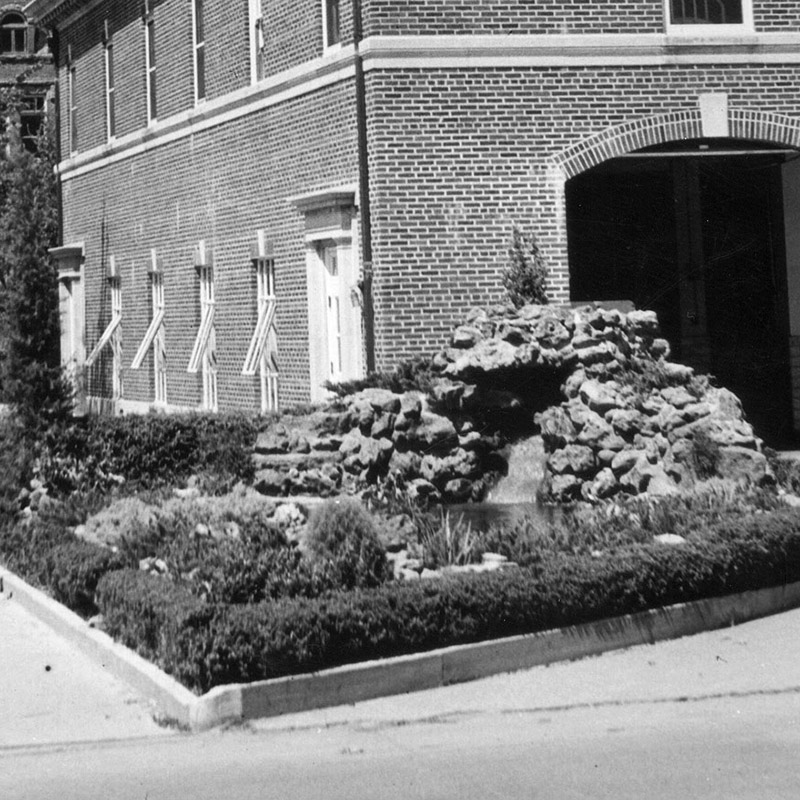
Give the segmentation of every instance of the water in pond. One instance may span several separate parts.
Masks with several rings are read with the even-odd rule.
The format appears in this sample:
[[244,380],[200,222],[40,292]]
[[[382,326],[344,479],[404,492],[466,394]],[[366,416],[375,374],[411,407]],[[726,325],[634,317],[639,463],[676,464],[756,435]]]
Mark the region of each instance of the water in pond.
[[447,507],[450,514],[451,521],[456,522],[460,520],[465,524],[470,524],[473,530],[485,531],[493,525],[511,525],[527,517],[537,518],[547,523],[552,522],[561,511],[560,507],[533,502],[500,503],[484,502],[476,503],[453,504]]
[[511,446],[508,459],[509,465],[508,472],[489,493],[487,500],[481,503],[454,504],[448,507],[452,520],[456,521],[460,518],[477,530],[485,530],[495,524],[512,524],[526,517],[534,517],[550,523],[558,511],[557,507],[543,504],[537,501],[539,489],[545,474],[546,456],[541,436],[533,436],[518,442]]

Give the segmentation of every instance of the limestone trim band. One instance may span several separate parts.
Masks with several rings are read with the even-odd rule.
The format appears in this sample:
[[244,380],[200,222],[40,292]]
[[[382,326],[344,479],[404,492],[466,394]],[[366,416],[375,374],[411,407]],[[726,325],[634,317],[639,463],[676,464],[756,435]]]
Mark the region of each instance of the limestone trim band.
[[[661,34],[630,35],[622,34],[471,36],[379,36],[366,38],[360,46],[365,71],[419,69],[516,68],[742,64],[800,64],[800,33],[709,37],[669,36]],[[64,182],[248,115],[354,78],[355,50],[351,44],[335,52],[313,60],[186,111],[62,161],[58,169]]]

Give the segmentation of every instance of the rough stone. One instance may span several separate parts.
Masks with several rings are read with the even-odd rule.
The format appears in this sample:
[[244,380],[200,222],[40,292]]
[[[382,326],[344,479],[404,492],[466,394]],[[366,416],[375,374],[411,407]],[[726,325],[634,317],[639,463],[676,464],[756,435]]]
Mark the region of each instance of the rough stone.
[[444,487],[443,496],[449,501],[462,502],[468,500],[471,496],[473,484],[471,481],[465,478],[458,478],[447,481]]
[[581,386],[579,390],[579,394],[583,402],[592,410],[599,414],[603,415],[619,406],[620,400],[617,392],[618,386],[615,382],[611,381],[606,383],[601,383],[596,380],[587,380]]
[[659,332],[659,325],[656,312],[648,310],[634,310],[627,313],[627,325],[631,335],[643,337],[649,337],[653,338],[657,336]]
[[629,440],[633,437],[635,433],[641,430],[645,420],[641,412],[634,409],[620,408],[610,409],[606,414],[605,418],[611,425],[614,431],[621,436]]
[[549,460],[549,465],[552,471],[558,475],[566,473],[579,474],[584,474],[592,471],[595,465],[595,457],[591,448],[572,444],[551,453]]
[[613,496],[620,490],[620,486],[611,468],[603,468],[597,474],[591,483],[589,492],[593,499],[603,500]]
[[471,325],[462,325],[455,330],[451,338],[451,346],[460,349],[466,349],[474,347],[477,342],[481,341],[484,337],[480,329]]
[[770,473],[767,460],[763,453],[744,447],[732,446],[721,448],[717,456],[716,469],[720,476],[734,481],[738,483],[746,483],[761,484],[770,477]]
[[394,413],[383,413],[374,421],[370,431],[370,436],[377,439],[384,438],[390,438],[393,432],[395,417]]
[[653,537],[654,542],[670,546],[678,546],[686,543],[686,539],[680,535],[667,533],[668,534],[660,534]]
[[401,408],[401,396],[387,389],[373,388],[369,388],[361,391],[352,397],[356,403],[367,402],[376,412],[385,413],[392,413],[396,414]]
[[641,452],[634,450],[625,450],[616,454],[613,459],[610,467],[617,476],[632,469],[641,456]]
[[676,483],[660,465],[651,465],[649,481],[647,483],[647,494],[651,496],[666,496],[678,494],[680,491]]
[[562,447],[577,435],[577,431],[570,417],[564,408],[560,406],[555,406],[535,416],[535,421],[540,427],[541,434],[547,446],[553,449]]
[[577,476],[569,474],[551,476],[550,492],[554,499],[564,502],[568,502],[577,498],[580,493],[582,482]]
[[587,415],[584,419],[583,424],[577,439],[578,443],[591,446],[596,447],[603,441],[613,433],[612,427],[600,416],[594,412],[590,412],[591,416]]

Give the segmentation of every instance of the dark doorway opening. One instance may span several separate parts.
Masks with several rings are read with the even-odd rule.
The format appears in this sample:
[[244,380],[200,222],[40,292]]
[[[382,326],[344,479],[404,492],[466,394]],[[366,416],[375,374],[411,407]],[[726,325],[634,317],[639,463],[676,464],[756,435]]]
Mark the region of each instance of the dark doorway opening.
[[749,420],[769,445],[782,446],[793,440],[788,311],[783,202],[782,163],[793,155],[766,145],[707,141],[673,144],[611,160],[568,181],[566,195],[572,300],[632,300],[637,307],[657,311],[664,335],[672,346],[673,358],[710,374],[741,398]]

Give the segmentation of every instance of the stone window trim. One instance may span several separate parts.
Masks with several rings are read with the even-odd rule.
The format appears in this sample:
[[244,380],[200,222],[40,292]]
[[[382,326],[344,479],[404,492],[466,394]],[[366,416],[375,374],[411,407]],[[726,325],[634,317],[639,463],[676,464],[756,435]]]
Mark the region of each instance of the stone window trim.
[[[668,35],[699,38],[729,35],[746,35],[755,33],[752,0],[664,0],[665,27]],[[713,21],[718,16],[722,21],[732,8],[737,12],[735,22]]]

